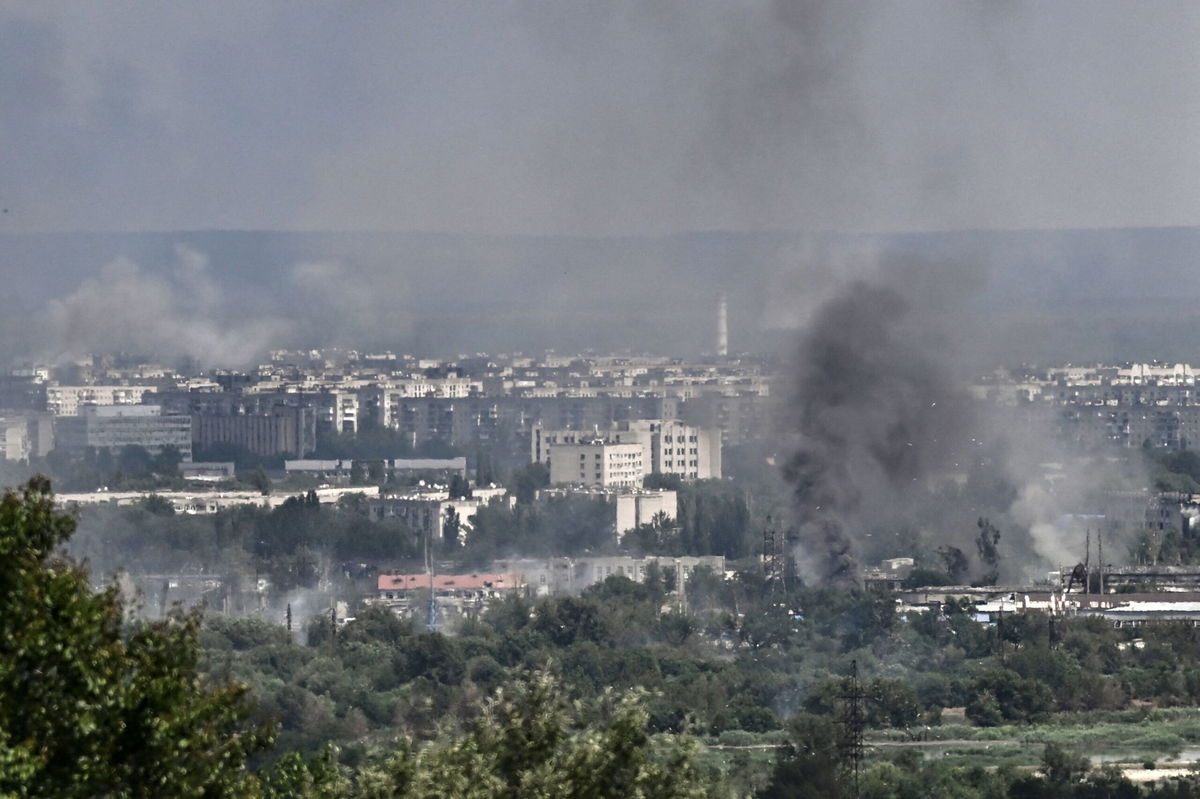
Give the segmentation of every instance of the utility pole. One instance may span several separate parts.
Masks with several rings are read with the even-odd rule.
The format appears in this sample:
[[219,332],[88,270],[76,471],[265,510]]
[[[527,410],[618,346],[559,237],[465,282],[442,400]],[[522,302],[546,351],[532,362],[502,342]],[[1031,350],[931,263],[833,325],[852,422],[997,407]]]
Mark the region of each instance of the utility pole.
[[1004,618],[1002,600],[997,616],[996,637],[998,653],[1003,664],[1005,661],[1004,636]]
[[428,535],[425,535],[425,557],[429,588],[429,601],[427,613],[427,626],[430,631],[437,632],[440,627],[440,617],[435,587],[434,572],[430,540]]
[[1104,579],[1105,575],[1105,565],[1103,557],[1102,540],[1103,542],[1102,529],[1098,529],[1097,541],[1098,545],[1099,575],[1099,593],[1102,597],[1105,593]]

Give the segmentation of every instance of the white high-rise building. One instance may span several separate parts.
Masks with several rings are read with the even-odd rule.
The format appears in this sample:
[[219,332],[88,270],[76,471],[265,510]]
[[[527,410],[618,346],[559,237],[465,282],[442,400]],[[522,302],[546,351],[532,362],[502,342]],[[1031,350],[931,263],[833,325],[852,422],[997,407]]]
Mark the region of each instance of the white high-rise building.
[[640,460],[644,476],[655,473],[675,474],[687,480],[720,478],[722,473],[721,432],[696,427],[679,421],[635,420],[617,423],[608,428],[589,431],[561,430],[547,430],[539,425],[533,428],[531,438],[531,460],[551,466],[551,482],[594,484],[594,480],[580,480],[578,473],[572,479],[566,470],[558,472],[564,479],[559,480],[553,467],[555,457],[560,447],[602,442],[611,445],[635,445],[641,449]]
[[643,449],[640,443],[618,443],[596,439],[575,443],[555,444],[546,452],[551,484],[574,484],[607,488],[631,488],[640,487],[644,476]]

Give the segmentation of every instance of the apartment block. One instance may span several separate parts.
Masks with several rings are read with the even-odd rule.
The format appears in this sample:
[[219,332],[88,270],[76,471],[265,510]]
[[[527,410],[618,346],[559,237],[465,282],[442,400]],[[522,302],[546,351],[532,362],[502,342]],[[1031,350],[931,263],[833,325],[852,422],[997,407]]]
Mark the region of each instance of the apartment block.
[[616,443],[598,439],[573,443],[556,444],[549,447],[547,463],[552,484],[573,484],[606,488],[631,488],[640,487],[645,473],[643,458],[643,446],[639,443]]
[[141,405],[145,393],[156,391],[154,386],[138,385],[52,385],[46,387],[46,407],[54,416],[77,416],[82,408],[90,405],[99,406]]
[[[531,432],[531,460],[551,466],[551,481],[558,482],[552,464],[552,454],[562,447],[601,440],[612,444],[634,444],[640,447],[643,474],[674,474],[687,480],[720,478],[722,474],[722,452],[720,431],[697,428],[675,420],[632,420],[614,423],[602,429],[598,426],[589,431],[569,430],[550,430],[536,424]],[[567,471],[560,471],[558,476],[567,477]],[[565,479],[561,482],[578,482]]]

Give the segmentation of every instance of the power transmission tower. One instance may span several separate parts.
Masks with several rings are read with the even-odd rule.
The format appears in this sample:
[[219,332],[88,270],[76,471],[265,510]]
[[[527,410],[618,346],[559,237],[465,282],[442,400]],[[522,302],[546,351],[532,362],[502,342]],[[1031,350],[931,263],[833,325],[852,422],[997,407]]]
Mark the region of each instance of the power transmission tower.
[[786,547],[786,534],[777,532],[770,516],[767,516],[767,524],[763,532],[763,553],[764,575],[769,588],[772,593],[782,587],[786,594],[786,572],[787,566],[783,551]]
[[864,740],[865,720],[863,708],[863,695],[858,676],[857,660],[852,660],[849,674],[845,681],[845,687],[842,696],[843,711],[842,718],[843,733],[840,745],[840,759],[843,766],[849,773],[853,787],[853,795],[856,799],[860,796],[859,780],[864,751]]

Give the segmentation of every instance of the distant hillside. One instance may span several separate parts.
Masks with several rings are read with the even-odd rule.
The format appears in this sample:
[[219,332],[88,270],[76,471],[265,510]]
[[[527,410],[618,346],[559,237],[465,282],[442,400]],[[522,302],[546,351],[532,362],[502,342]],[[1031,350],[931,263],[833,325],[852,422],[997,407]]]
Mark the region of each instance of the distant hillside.
[[[0,235],[0,263],[7,301],[1,326],[5,355],[61,354],[86,345],[97,349],[146,339],[145,350],[177,354],[190,338],[215,342],[195,349],[215,360],[245,359],[246,352],[269,346],[340,344],[445,355],[470,351],[640,349],[694,355],[713,349],[716,297],[728,294],[731,345],[734,350],[761,350],[787,344],[786,330],[843,275],[881,251],[885,262],[963,278],[944,302],[952,327],[971,330],[979,357],[1005,360],[1200,359],[1200,272],[1192,263],[1200,249],[1200,228],[1126,230],[938,233],[870,237],[776,233],[692,233],[660,238],[493,237],[431,234],[186,231],[172,233]],[[119,257],[137,266],[101,270]],[[142,297],[127,288],[145,284],[154,287]],[[47,314],[49,302],[71,298]],[[207,257],[207,266],[196,267],[197,253]]]

